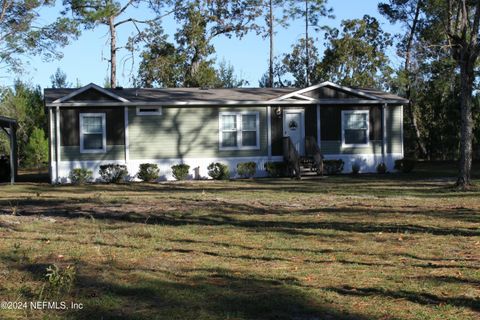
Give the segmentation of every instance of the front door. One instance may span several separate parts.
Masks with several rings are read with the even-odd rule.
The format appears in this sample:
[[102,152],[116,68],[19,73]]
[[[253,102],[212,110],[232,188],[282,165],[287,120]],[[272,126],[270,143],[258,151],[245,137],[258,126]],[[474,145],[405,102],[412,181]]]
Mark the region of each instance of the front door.
[[287,110],[284,111],[283,124],[284,132],[284,136],[289,136],[293,144],[298,152],[301,156],[305,155],[305,145],[304,141],[305,136],[304,125],[304,109]]

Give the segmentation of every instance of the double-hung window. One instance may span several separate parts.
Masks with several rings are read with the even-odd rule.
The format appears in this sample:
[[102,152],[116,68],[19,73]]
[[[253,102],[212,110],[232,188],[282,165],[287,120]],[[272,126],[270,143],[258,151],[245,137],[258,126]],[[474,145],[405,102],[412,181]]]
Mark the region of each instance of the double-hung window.
[[80,149],[81,153],[102,153],[106,152],[106,118],[105,113],[80,113],[80,117],[79,121],[80,127]]
[[259,135],[259,112],[220,112],[219,118],[220,122],[219,124],[220,130],[220,150],[239,150],[258,149],[260,148]]
[[347,111],[342,111],[342,146],[364,146],[368,145],[369,141],[369,110],[349,110]]

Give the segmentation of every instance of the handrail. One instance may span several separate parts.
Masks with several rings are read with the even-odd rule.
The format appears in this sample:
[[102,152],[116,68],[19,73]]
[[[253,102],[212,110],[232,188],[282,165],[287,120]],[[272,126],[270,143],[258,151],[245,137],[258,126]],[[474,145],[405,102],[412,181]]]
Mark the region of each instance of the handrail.
[[315,138],[312,136],[308,136],[305,138],[305,142],[306,154],[309,156],[313,157],[315,168],[318,174],[322,174],[323,176],[323,156]]
[[298,180],[301,178],[300,165],[300,157],[293,143],[290,138],[291,137],[286,136],[288,137],[283,137],[283,156],[288,165],[289,171],[293,177],[294,174]]

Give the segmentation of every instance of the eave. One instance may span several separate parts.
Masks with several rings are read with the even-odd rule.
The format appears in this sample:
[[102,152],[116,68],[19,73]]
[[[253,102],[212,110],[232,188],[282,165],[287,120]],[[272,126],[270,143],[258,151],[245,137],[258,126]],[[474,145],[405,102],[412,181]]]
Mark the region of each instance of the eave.
[[384,104],[393,105],[404,105],[409,102],[405,100],[385,100],[343,99],[313,99],[315,100],[303,101],[282,100],[278,101],[233,101],[229,100],[225,101],[175,101],[153,102],[106,102],[86,103],[84,102],[46,103],[46,107],[114,107],[137,106],[183,106],[187,107],[194,106],[252,106],[287,105],[366,105]]

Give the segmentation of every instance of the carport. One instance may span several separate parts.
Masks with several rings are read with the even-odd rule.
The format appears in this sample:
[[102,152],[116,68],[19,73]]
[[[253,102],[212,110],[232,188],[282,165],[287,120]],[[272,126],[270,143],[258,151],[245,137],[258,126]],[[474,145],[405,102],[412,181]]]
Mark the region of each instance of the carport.
[[0,116],[0,128],[6,133],[9,138],[10,146],[10,156],[9,160],[10,168],[10,181],[12,185],[15,181],[15,179],[17,176],[17,140],[16,135],[17,125],[17,121],[14,119],[2,116]]

